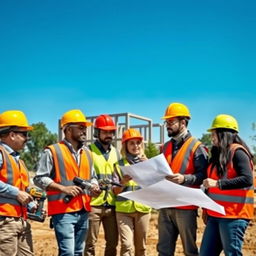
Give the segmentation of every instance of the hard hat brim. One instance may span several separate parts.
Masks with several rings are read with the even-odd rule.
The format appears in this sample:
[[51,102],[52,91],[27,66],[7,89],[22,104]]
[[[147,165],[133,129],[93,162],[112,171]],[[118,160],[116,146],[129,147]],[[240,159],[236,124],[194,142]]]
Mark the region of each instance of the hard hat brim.
[[118,128],[115,126],[105,126],[103,127],[96,127],[99,129],[109,131],[115,130]]
[[186,116],[182,115],[182,116],[181,115],[179,116],[173,115],[175,116],[164,116],[160,118],[164,120],[177,117],[178,119],[178,117],[182,117],[189,119],[191,119],[191,116]]
[[27,131],[30,131],[34,129],[32,126],[22,126],[16,125],[10,124],[12,125],[4,124],[0,124],[0,127],[16,127],[21,128]]
[[122,139],[122,143],[124,143],[129,140],[136,139],[140,139],[142,142],[143,138],[143,137],[138,136],[138,137],[127,138],[123,140]]
[[93,123],[88,121],[86,122],[82,122],[81,124],[87,127],[89,127],[93,125]]

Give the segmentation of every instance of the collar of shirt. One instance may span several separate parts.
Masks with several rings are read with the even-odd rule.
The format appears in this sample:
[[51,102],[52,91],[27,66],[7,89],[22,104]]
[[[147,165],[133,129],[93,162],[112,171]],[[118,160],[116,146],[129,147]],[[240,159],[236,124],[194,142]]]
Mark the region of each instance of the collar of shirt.
[[78,165],[79,163],[80,165],[80,155],[83,149],[83,146],[76,151],[75,150],[70,142],[68,142],[65,138],[63,141],[66,146],[67,146],[74,158]]
[[77,150],[79,151],[75,151],[75,150],[70,142],[68,142],[65,138],[63,141],[66,146],[68,147],[71,152],[71,153],[76,155],[80,154],[80,153],[83,148],[83,146],[82,146]]
[[[8,145],[2,142],[0,142],[0,144],[9,154],[13,156],[16,161],[18,162],[20,157],[20,153],[19,153],[15,151]],[[0,154],[0,165],[1,167],[3,162],[2,158],[2,154]]]
[[107,150],[103,147],[103,145],[98,141],[100,140],[96,140],[95,143],[96,146],[98,147],[102,154],[108,154],[111,150],[111,143],[109,146]]
[[174,147],[176,150],[180,148],[187,139],[191,137],[191,134],[188,130],[187,133],[183,134],[183,136],[180,136],[180,137],[176,139],[172,138],[171,140],[174,146]]

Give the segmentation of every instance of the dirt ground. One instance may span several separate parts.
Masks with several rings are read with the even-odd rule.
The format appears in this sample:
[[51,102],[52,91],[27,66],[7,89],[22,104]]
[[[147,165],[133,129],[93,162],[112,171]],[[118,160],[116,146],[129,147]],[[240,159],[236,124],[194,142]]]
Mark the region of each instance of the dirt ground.
[[[32,222],[33,237],[34,245],[35,256],[52,256],[57,255],[57,246],[56,241],[53,230],[49,228],[49,220],[48,217],[44,223]],[[256,255],[256,241],[255,237],[256,231],[256,207],[254,213],[254,220],[250,224],[246,232],[244,244],[243,249],[243,254],[246,256],[252,256]],[[156,249],[157,239],[157,219],[158,213],[153,213],[150,221],[150,225],[148,234],[147,247],[147,256],[156,256],[157,254]],[[98,243],[97,241],[96,254],[98,256],[104,256],[104,239],[103,232],[101,229],[100,233]],[[201,217],[198,217],[198,237],[197,242],[199,246],[201,241],[204,228]],[[180,240],[178,240],[175,256],[176,254],[178,256],[183,255],[182,248]],[[256,194],[255,197],[256,200]]]

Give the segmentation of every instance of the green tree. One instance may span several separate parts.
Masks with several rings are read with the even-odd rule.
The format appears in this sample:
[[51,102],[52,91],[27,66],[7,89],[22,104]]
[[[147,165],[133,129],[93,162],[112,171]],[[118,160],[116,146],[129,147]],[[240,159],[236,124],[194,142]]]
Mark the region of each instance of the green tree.
[[199,140],[210,150],[212,145],[211,144],[211,134],[209,133],[205,134],[203,134],[201,138]]
[[49,145],[57,142],[57,134],[53,133],[52,133],[47,129],[45,124],[43,122],[39,122],[39,123],[32,124],[33,128],[34,128],[29,134],[30,139],[28,141],[25,148],[21,154],[21,157],[24,161],[29,171],[35,171],[36,166],[38,162],[42,152],[45,147]]
[[[256,148],[255,144],[253,146],[252,144],[252,148],[254,157],[254,164],[256,164]],[[251,138],[253,142],[256,142],[256,134],[253,135],[249,137]],[[255,133],[256,129],[256,123],[252,123],[252,129]]]
[[159,154],[160,153],[159,149],[157,149],[156,145],[154,143],[150,142],[146,145],[145,149],[145,153],[147,157],[147,158],[151,158]]

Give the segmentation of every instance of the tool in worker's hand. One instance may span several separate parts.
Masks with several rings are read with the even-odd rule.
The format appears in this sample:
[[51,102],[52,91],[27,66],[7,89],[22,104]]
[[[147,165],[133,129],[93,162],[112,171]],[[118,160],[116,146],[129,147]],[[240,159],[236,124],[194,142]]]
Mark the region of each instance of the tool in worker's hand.
[[99,186],[101,190],[105,190],[105,194],[103,200],[105,201],[107,199],[109,191],[113,185],[114,186],[122,187],[123,185],[120,184],[115,182],[108,178],[104,178],[99,180],[98,179]]
[[[91,189],[93,185],[90,181],[91,180],[86,180],[79,177],[74,177],[73,181],[74,185],[75,185],[83,189],[84,190],[89,190]],[[65,203],[69,203],[73,197],[72,195],[66,195],[63,200],[64,200]]]
[[26,192],[29,193],[38,204],[38,206],[35,212],[34,213],[28,212],[28,218],[32,220],[40,222],[44,222],[46,215],[44,211],[44,202],[46,198],[46,192],[40,189],[35,187],[31,187],[26,189]]
[[[122,187],[122,185],[118,183],[114,182],[110,179],[106,178],[102,179],[101,179],[98,181],[100,189],[103,190],[105,190],[104,200],[106,200],[107,197],[110,189],[113,185]],[[85,180],[81,178],[77,177],[74,177],[73,182],[75,185],[83,189],[83,190],[87,190],[89,191],[93,186],[93,184],[89,181],[91,180]],[[63,200],[64,200],[65,203],[69,203],[70,201],[73,197],[72,195],[66,195]]]

